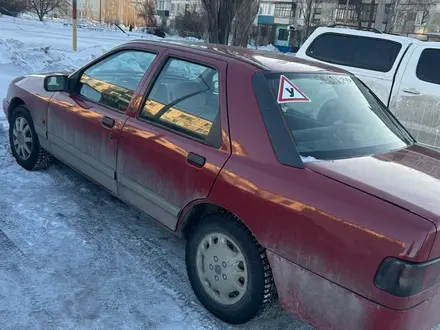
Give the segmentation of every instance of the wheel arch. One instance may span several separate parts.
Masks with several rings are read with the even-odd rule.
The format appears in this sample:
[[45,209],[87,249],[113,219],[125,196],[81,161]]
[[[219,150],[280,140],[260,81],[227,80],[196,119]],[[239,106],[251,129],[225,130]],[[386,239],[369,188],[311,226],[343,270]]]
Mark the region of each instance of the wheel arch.
[[204,200],[199,200],[188,205],[183,209],[179,217],[176,230],[182,237],[186,239],[190,231],[195,225],[201,221],[204,216],[210,213],[224,213],[235,218],[247,228],[252,234],[255,238],[255,236],[250,229],[238,216],[226,208],[220,205]]
[[8,113],[8,119],[7,117],[8,122],[9,122],[13,112],[17,107],[21,105],[25,105],[26,106],[25,102],[20,98],[18,97],[13,97],[11,101],[9,106]]

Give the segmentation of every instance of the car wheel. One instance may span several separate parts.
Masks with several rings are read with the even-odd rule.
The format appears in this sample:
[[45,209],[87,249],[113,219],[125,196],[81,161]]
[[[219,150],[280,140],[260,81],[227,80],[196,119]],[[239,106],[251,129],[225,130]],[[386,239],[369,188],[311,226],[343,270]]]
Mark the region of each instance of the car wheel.
[[38,137],[34,127],[33,121],[28,109],[23,104],[14,109],[10,119],[9,132],[10,145],[12,153],[18,164],[27,170],[38,170],[47,168],[51,164],[52,156],[40,146]]
[[190,232],[186,248],[186,265],[189,279],[196,296],[205,308],[224,322],[235,324],[245,323],[258,316],[272,305],[276,296],[276,290],[271,271],[264,248],[259,244],[249,230],[237,219],[225,213],[215,213],[204,217]]

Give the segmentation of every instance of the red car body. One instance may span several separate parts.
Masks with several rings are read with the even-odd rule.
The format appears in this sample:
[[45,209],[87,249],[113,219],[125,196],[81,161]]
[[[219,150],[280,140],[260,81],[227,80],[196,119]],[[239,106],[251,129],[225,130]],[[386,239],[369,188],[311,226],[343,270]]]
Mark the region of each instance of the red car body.
[[[231,47],[149,42],[130,42],[112,51],[138,49],[156,52],[157,56],[143,78],[131,100],[127,113],[119,113],[97,104],[63,92],[51,93],[43,89],[44,75],[29,76],[12,81],[3,107],[6,114],[20,104],[26,104],[30,111],[43,148],[86,175],[115,195],[139,208],[173,231],[186,235],[197,216],[211,208],[223,208],[243,221],[266,251],[272,270],[280,302],[288,310],[319,329],[430,329],[440,322],[440,284],[433,285],[416,294],[402,297],[386,292],[375,284],[379,268],[389,256],[416,266],[440,257],[440,242],[437,234],[440,223],[440,152],[416,144],[395,152],[340,160],[305,163],[297,168],[285,164],[278,157],[258,99],[258,90],[253,87],[254,76],[264,71],[287,72],[342,72],[337,69],[288,57]],[[218,148],[207,146],[160,127],[138,120],[137,115],[144,96],[154,82],[157,71],[170,56],[213,65],[220,71],[220,92],[221,142]],[[163,199],[147,202],[140,198],[139,186],[148,186]],[[204,166],[196,166],[187,159],[190,152],[206,159]],[[115,124],[111,129],[101,125],[104,117],[113,119]],[[438,270],[433,276],[440,277]]]

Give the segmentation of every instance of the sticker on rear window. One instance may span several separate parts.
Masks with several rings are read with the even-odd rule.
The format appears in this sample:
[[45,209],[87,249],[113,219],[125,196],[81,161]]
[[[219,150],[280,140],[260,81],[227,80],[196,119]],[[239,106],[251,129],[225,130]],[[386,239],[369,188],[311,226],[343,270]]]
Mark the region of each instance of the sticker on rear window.
[[280,81],[278,95],[277,99],[278,103],[299,102],[310,102],[310,100],[304,93],[300,91],[300,89],[291,82],[288,78],[281,74]]

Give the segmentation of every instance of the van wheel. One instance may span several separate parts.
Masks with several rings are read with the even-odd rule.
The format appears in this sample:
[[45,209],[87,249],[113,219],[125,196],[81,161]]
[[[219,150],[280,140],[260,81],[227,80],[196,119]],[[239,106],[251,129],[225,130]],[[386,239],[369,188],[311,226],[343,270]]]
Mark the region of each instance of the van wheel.
[[12,153],[18,164],[27,170],[39,170],[47,168],[51,164],[52,156],[45,150],[41,148],[37,134],[34,127],[33,121],[28,109],[23,104],[14,109],[10,119],[9,132],[9,137]]
[[205,308],[224,322],[235,324],[245,323],[258,316],[272,305],[276,296],[276,291],[271,271],[264,248],[259,244],[248,229],[237,219],[223,212],[207,215],[190,232],[186,248],[186,265],[189,279],[192,287],[198,299]]

